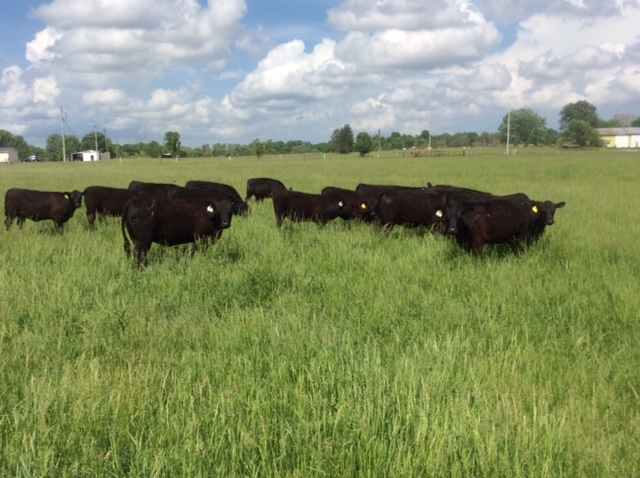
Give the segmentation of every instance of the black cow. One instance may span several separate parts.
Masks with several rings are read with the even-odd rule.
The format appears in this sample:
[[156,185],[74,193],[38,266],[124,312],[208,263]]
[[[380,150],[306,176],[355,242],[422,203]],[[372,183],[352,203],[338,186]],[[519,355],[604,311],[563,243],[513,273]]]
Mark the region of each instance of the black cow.
[[181,188],[181,186],[171,183],[155,183],[138,181],[134,180],[129,184],[128,189],[136,192],[142,194],[150,195],[154,195],[158,197],[167,197],[169,191]]
[[89,186],[82,193],[86,209],[87,218],[90,225],[94,224],[96,215],[101,219],[108,216],[112,217],[121,216],[125,205],[128,201],[138,195],[136,191],[128,189],[99,186]]
[[329,186],[322,189],[321,196],[344,202],[342,204],[348,204],[347,210],[351,210],[355,213],[350,219],[359,218],[366,222],[371,222],[375,217],[374,210],[375,198],[371,196],[351,190],[342,188]]
[[419,187],[395,185],[382,185],[361,183],[356,186],[355,191],[370,198],[370,201],[374,216],[379,216],[378,206],[382,194],[386,192],[399,191],[418,191],[424,189],[423,187]]
[[446,203],[446,199],[443,195],[430,193],[425,190],[397,190],[383,193],[380,198],[378,206],[378,213],[380,221],[380,227],[390,229],[395,225],[401,225],[407,227],[418,227],[420,226],[431,227],[441,222],[444,215],[444,210]]
[[69,192],[51,192],[12,188],[7,191],[5,197],[5,213],[6,217],[5,224],[8,231],[16,218],[19,227],[23,226],[25,219],[29,219],[34,221],[49,220],[54,221],[56,231],[61,232],[64,224],[72,217],[76,209],[82,205],[82,193],[76,190]]
[[452,200],[460,202],[483,200],[491,199],[494,195],[488,192],[462,187],[447,185],[433,185],[429,183],[425,191],[430,193],[443,195],[448,200]]
[[191,180],[186,183],[185,187],[190,188],[205,189],[211,191],[216,191],[225,195],[228,196],[232,203],[233,214],[244,216],[249,215],[250,209],[247,203],[241,197],[235,188],[227,184],[201,180]]
[[124,249],[128,257],[131,253],[131,246],[129,237],[134,244],[136,258],[139,265],[146,262],[147,253],[153,243],[170,246],[191,243],[195,243],[200,240],[209,240],[214,243],[221,235],[223,231],[231,226],[232,213],[228,202],[213,202],[194,200],[183,200],[146,197],[139,197],[128,201],[123,212],[121,225],[124,242]]
[[534,213],[534,218],[530,226],[529,233],[527,239],[527,244],[534,244],[544,233],[546,226],[555,224],[555,219],[554,219],[556,210],[564,207],[566,203],[564,202],[555,203],[549,200],[545,201],[532,201],[532,210]]
[[485,244],[502,244],[509,243],[514,245],[519,249],[528,242],[531,227],[536,215],[533,203],[524,193],[505,196],[497,196],[487,200],[463,202],[449,201],[445,208],[444,217],[448,227],[448,233],[455,236],[457,243],[467,251],[472,251],[477,255],[481,255]]
[[266,198],[271,198],[274,192],[280,190],[285,190],[287,189],[281,181],[269,178],[252,178],[247,181],[247,192],[245,200],[247,204],[251,197],[255,197],[256,201],[261,202]]
[[354,216],[355,212],[351,205],[342,201],[318,195],[294,191],[282,190],[274,192],[273,199],[274,211],[278,227],[281,227],[283,220],[287,217],[291,220],[296,222],[309,221],[321,224],[325,224],[329,221],[340,217],[344,219],[348,219]]

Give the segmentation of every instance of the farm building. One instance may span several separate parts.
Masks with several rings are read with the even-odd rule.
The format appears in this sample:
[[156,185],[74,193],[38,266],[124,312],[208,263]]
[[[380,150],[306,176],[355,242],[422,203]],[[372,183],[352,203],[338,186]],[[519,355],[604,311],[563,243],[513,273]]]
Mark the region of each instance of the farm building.
[[624,128],[598,128],[597,131],[603,142],[606,147],[625,148],[640,148],[640,127],[628,127]]
[[10,147],[6,148],[0,148],[0,163],[9,163],[18,162],[19,158],[18,157],[17,149]]
[[110,153],[106,152],[104,153],[93,150],[85,150],[87,151],[76,152],[71,155],[73,161],[79,161],[88,162],[100,160],[110,159]]

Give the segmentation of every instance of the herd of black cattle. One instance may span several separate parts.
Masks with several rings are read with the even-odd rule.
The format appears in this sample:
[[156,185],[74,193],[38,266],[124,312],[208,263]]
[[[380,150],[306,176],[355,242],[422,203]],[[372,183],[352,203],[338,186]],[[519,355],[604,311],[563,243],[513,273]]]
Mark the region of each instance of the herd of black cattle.
[[248,179],[246,197],[244,201],[233,186],[207,181],[189,181],[184,185],[132,181],[127,189],[92,185],[81,192],[49,192],[15,188],[9,189],[5,196],[6,228],[10,228],[15,219],[21,227],[25,220],[52,220],[59,232],[84,200],[89,223],[93,225],[96,217],[120,216],[125,251],[130,257],[132,240],[138,264],[144,263],[151,244],[175,245],[207,240],[214,243],[231,224],[232,215],[249,215],[249,200],[253,197],[257,202],[271,197],[278,228],[286,217],[293,221],[311,221],[324,224],[337,218],[348,220],[356,219],[388,229],[396,225],[411,227],[425,226],[453,237],[462,248],[480,256],[485,244],[509,244],[520,250],[535,243],[543,234],[547,225],[553,225],[556,209],[564,207],[565,202],[537,201],[522,193],[503,196],[461,187],[429,184],[423,187],[359,184],[355,190],[333,187],[325,187],[319,195],[289,190],[281,181],[269,178]]

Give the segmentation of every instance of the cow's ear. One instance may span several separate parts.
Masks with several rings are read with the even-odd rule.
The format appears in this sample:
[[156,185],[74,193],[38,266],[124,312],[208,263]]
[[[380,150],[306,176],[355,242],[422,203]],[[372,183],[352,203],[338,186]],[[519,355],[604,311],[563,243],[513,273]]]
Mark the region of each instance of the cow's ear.
[[556,203],[555,205],[556,209],[558,209],[564,207],[566,203],[563,201],[559,203]]
[[338,204],[341,209],[344,205],[343,201],[339,201],[339,202]]

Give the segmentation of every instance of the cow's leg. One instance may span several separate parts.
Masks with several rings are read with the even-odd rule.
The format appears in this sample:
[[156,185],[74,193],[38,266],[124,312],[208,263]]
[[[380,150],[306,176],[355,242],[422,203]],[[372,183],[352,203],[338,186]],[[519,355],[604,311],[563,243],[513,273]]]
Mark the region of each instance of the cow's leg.
[[9,214],[7,216],[6,214],[5,225],[7,230],[9,230],[11,227],[15,218],[16,217]]
[[484,244],[484,242],[483,238],[479,237],[474,237],[473,240],[472,245],[472,249],[474,253],[478,257],[482,255],[483,248]]
[[135,244],[136,259],[139,267],[146,266],[147,264],[147,256],[151,245],[152,244],[140,241],[136,241]]
[[25,217],[21,216],[18,216],[17,219],[17,224],[20,229],[22,229],[24,225],[25,221]]
[[87,214],[86,214],[89,225],[93,226],[96,218],[96,212],[94,211],[91,212],[87,211]]

